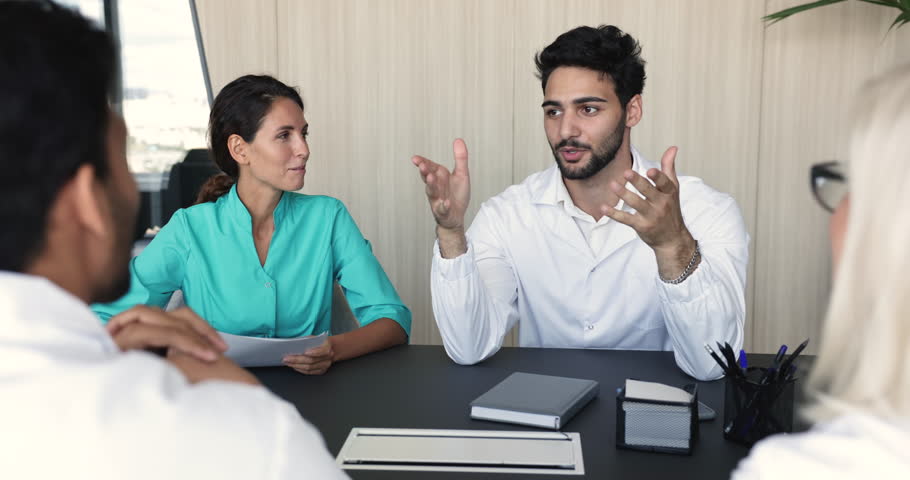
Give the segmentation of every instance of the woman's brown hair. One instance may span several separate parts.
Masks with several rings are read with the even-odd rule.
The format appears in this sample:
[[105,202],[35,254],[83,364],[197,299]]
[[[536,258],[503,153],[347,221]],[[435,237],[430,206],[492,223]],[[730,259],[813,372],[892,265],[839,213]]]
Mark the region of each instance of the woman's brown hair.
[[227,140],[233,134],[239,135],[248,143],[253,141],[265,117],[274,101],[280,98],[291,99],[303,109],[304,105],[297,90],[270,76],[264,75],[245,75],[227,84],[217,95],[211,110],[208,129],[209,145],[215,163],[222,172],[209,178],[201,188],[197,196],[196,203],[212,202],[228,192],[238,179],[239,167],[228,149]]

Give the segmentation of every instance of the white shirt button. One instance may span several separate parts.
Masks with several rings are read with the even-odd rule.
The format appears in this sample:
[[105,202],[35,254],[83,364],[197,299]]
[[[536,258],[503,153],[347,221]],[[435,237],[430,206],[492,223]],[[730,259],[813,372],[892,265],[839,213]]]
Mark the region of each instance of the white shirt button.
[[586,330],[590,330],[589,331],[594,329],[594,325],[592,324],[586,324],[585,327]]

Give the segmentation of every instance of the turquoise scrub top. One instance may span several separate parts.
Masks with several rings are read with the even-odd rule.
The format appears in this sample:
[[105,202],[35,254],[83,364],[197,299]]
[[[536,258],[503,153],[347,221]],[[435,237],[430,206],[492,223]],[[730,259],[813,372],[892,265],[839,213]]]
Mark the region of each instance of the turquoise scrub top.
[[411,313],[401,300],[343,203],[334,198],[285,192],[273,212],[275,227],[264,266],[260,264],[253,240],[251,216],[239,198],[235,186],[216,201],[178,210],[144,250],[130,262],[131,286],[127,295],[112,303],[92,305],[93,309],[105,324],[111,316],[138,304],[165,307],[175,290],[182,289],[186,304],[219,331],[240,335],[287,338],[317,334],[330,330],[333,284],[337,279],[360,326],[385,317],[393,319],[410,335]]

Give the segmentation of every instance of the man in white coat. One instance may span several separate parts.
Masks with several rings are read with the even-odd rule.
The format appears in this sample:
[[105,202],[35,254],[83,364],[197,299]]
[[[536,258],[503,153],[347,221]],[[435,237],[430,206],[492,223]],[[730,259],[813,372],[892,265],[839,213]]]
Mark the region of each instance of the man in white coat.
[[[212,328],[186,308],[173,314],[143,307],[126,312],[103,327],[86,304],[117,299],[130,286],[128,269],[138,202],[137,187],[126,165],[126,127],[121,117],[109,109],[108,97],[116,71],[115,48],[109,37],[78,14],[46,1],[0,1],[0,224],[0,420],[0,478],[178,479],[234,479],[347,478],[335,465],[318,432],[302,419],[294,407],[271,394],[249,373],[221,355],[226,347]],[[164,350],[166,359],[145,351],[150,347]]]
[[675,167],[676,147],[667,150],[658,166],[648,161],[631,145],[631,131],[643,116],[642,96],[645,75],[638,42],[614,26],[579,27],[561,35],[535,58],[544,93],[543,110],[544,127],[556,164],[483,203],[469,230],[465,231],[465,214],[470,198],[468,152],[462,139],[454,142],[455,167],[452,171],[421,156],[411,158],[426,185],[426,193],[437,224],[431,278],[433,309],[448,354],[456,363],[474,364],[496,353],[510,329],[519,322],[521,347],[551,347],[672,350],[680,369],[701,380],[717,378],[723,373],[704,349],[705,342],[729,342],[737,351],[742,346],[745,309],[744,293],[748,258],[748,238],[739,208],[732,197],[714,190],[697,178],[677,175]]

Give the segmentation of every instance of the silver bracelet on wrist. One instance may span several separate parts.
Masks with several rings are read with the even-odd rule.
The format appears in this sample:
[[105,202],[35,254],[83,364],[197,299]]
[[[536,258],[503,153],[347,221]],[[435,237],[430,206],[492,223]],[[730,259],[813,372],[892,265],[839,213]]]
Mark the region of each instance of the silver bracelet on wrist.
[[699,245],[697,239],[696,241],[695,250],[688,264],[683,272],[675,279],[664,279],[659,273],[658,275],[662,282],[669,284],[678,284],[682,282],[692,274],[701,256]]

